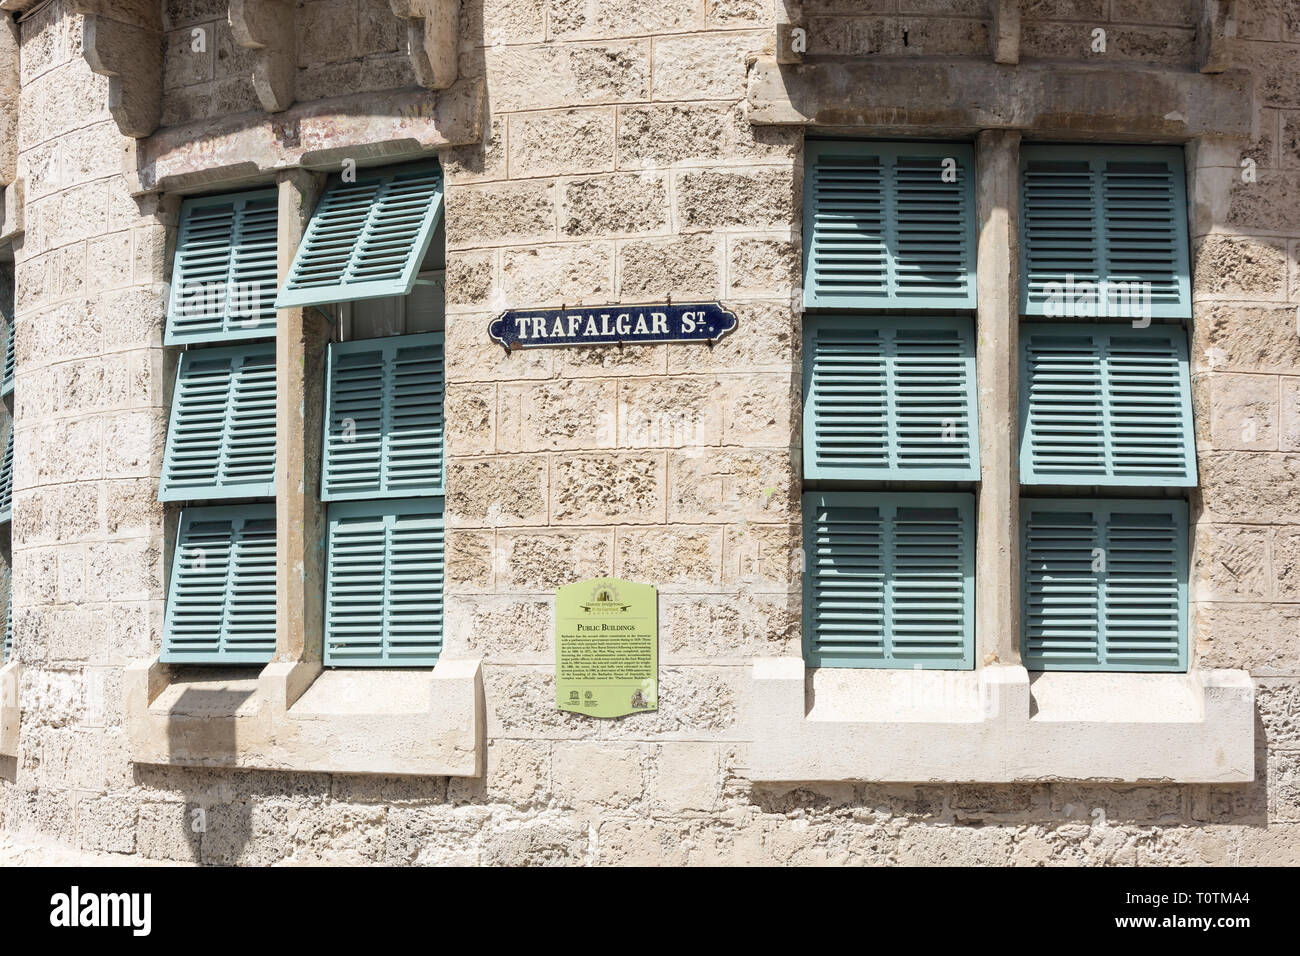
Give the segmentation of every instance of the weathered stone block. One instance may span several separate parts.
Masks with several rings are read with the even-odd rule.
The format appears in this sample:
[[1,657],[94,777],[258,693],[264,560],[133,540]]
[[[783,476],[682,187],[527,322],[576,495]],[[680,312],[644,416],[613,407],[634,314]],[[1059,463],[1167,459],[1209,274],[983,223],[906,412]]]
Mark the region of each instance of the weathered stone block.
[[[494,109],[501,112],[563,108],[650,99],[650,44],[647,39],[603,44],[569,44],[524,48],[488,48],[484,56],[487,73],[492,76]],[[538,83],[538,77],[546,77],[546,83]]]
[[1200,470],[1202,497],[1206,521],[1227,522],[1290,524],[1300,509],[1300,455],[1238,451],[1234,452],[1216,452],[1202,456]]
[[751,229],[791,227],[794,221],[795,187],[792,170],[787,167],[759,168],[732,171],[724,170],[685,171],[676,175],[676,213],[682,232],[725,228],[747,228]]
[[559,742],[554,745],[552,755],[553,777],[556,797],[565,804],[572,806],[594,805],[602,808],[617,809],[629,807],[641,799],[645,790],[643,765],[645,756],[640,747],[633,745]]
[[1287,268],[1286,245],[1284,241],[1254,237],[1237,238],[1215,235],[1204,238],[1196,248],[1194,292],[1198,295],[1210,295],[1254,299],[1279,299],[1285,296]]
[[614,140],[615,112],[613,107],[576,109],[510,115],[509,120],[510,160],[509,169],[511,178],[539,177],[561,175],[568,176],[611,171],[614,167]]
[[1292,675],[1300,671],[1300,644],[1294,637],[1300,630],[1300,605],[1278,604],[1225,604],[1199,604],[1195,609],[1196,660],[1201,667],[1243,668],[1258,676]]
[[618,411],[618,383],[611,379],[571,379],[534,383],[509,383],[498,386],[500,423],[497,450],[504,452],[609,448],[615,446]]
[[557,455],[552,458],[552,474],[550,513],[552,523],[618,524],[659,522],[664,520],[665,465],[663,455],[656,453],[628,453],[624,454],[577,454]]
[[667,743],[656,748],[652,784],[653,799],[657,806],[670,812],[709,812],[716,809],[720,800],[721,785],[718,748],[712,743]]
[[588,243],[571,243],[506,250],[503,254],[502,287],[504,306],[522,308],[606,302],[612,297],[614,286],[614,243],[600,241]]
[[654,48],[653,99],[661,101],[697,100],[702,99],[735,100],[744,96],[746,83],[746,56],[761,52],[768,37],[758,32],[742,32],[657,39]]
[[1196,530],[1196,599],[1204,601],[1260,601],[1268,599],[1271,579],[1268,551],[1269,529],[1200,523]]
[[487,590],[493,586],[495,538],[493,532],[482,532],[457,529],[446,532],[446,565],[445,578],[447,591],[465,592]]
[[560,230],[563,235],[576,236],[596,235],[621,236],[665,232],[668,227],[668,193],[666,179],[662,176],[646,173],[622,173],[613,175],[574,179],[565,182],[561,195]]
[[555,206],[553,185],[545,181],[526,181],[516,183],[467,186],[448,188],[446,199],[447,245],[449,250],[464,247],[539,241],[555,238]]
[[669,496],[668,505],[669,520],[675,522],[751,521],[775,522],[787,519],[794,511],[797,500],[795,464],[788,450],[746,450],[704,451],[690,449],[669,452],[668,473]]
[[643,301],[661,299],[667,295],[707,298],[717,296],[721,290],[721,243],[714,237],[701,235],[649,240],[627,241],[619,245],[619,288],[621,298],[626,301]]
[[662,591],[679,590],[695,591],[712,589],[720,584],[720,567],[722,559],[722,530],[718,528],[687,527],[619,529],[616,533],[615,550],[615,576],[652,583]]
[[548,466],[545,455],[525,456],[517,455],[508,457],[450,459],[447,464],[446,520],[449,527],[495,527],[503,525],[537,525],[547,523]]
[[612,571],[612,533],[605,530],[574,530],[576,531],[499,532],[496,580],[499,588],[513,591],[548,592],[574,581],[609,575]]
[[1208,415],[1211,445],[1216,449],[1275,450],[1278,446],[1278,378],[1270,375],[1230,374],[1218,372],[1204,377],[1208,397]]
[[1192,361],[1202,367],[1260,372],[1271,371],[1295,374],[1300,373],[1300,335],[1296,335],[1296,314],[1294,308],[1278,307],[1211,305],[1200,310],[1194,329]]
[[449,384],[445,391],[446,453],[450,456],[483,455],[496,451],[496,386],[491,383],[471,383],[467,384]]
[[[722,439],[723,417],[717,406],[719,384],[716,379],[701,376],[642,379],[622,378],[618,384],[618,444],[622,447],[673,447],[717,445]],[[687,345],[682,347],[696,351],[699,346]]]
[[548,663],[553,661],[554,610],[551,598],[521,599],[497,596],[485,597],[467,597],[459,595],[447,595],[445,625],[448,646],[464,647],[465,656],[479,656],[490,662]]

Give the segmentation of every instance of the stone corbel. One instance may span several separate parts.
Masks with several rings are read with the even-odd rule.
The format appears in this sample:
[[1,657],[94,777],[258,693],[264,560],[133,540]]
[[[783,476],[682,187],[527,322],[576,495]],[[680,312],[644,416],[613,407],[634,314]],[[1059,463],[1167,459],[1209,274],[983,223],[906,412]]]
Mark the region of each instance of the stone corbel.
[[25,183],[23,178],[17,176],[13,181],[4,186],[0,191],[4,195],[0,204],[0,243],[7,243],[23,232],[24,224]]
[[163,37],[159,3],[154,0],[70,0],[71,12],[84,16],[83,35],[83,55],[93,71],[109,78],[109,109],[121,132],[133,138],[148,136],[158,127],[161,113]]
[[390,0],[391,11],[397,16],[408,21],[407,27],[409,55],[419,84],[429,89],[438,90],[447,89],[456,79],[458,74],[459,18],[460,0]]
[[993,21],[991,33],[991,50],[994,62],[1001,64],[1014,65],[1019,62],[1019,52],[1021,29],[1021,19],[1020,0],[994,0],[993,9]]
[[1200,20],[1197,33],[1197,65],[1201,73],[1221,73],[1230,69],[1232,60],[1232,42],[1237,35],[1236,0],[1202,0]]
[[808,40],[806,30],[802,23],[802,7],[801,0],[778,0],[775,46],[776,61],[781,64],[802,63]]
[[253,85],[263,109],[271,113],[281,112],[289,108],[295,100],[295,84],[297,68],[296,35],[296,3],[292,0],[230,0],[228,15],[234,39],[239,46],[256,51],[253,75]]

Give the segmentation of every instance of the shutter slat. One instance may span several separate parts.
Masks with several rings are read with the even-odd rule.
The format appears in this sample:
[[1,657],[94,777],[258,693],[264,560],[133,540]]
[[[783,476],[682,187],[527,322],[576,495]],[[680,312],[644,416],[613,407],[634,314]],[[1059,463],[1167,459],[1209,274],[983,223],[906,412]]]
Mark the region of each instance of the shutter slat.
[[325,624],[325,664],[331,666],[434,666],[442,647],[444,537],[441,497],[377,502],[361,501],[336,503],[329,505]]
[[437,164],[419,163],[385,169],[357,171],[355,183],[346,183],[336,176],[320,201],[305,232],[287,278],[276,299],[277,308],[317,305],[410,294],[443,210],[443,178]]
[[[1021,309],[1024,314],[1063,317],[1190,318],[1190,282],[1184,161],[1180,147],[1043,146],[1029,145],[1021,150]],[[1095,296],[1071,302],[1063,287],[1079,283],[1145,284],[1146,288],[1112,290],[1107,301]]]
[[1022,657],[1030,670],[1177,671],[1186,670],[1188,535],[1186,502],[1169,500],[1099,500],[1022,499],[1023,628]]
[[444,373],[442,332],[333,343],[329,350],[321,498],[331,500],[442,494],[444,423],[443,413]]
[[275,347],[273,342],[216,349],[187,350],[180,357],[164,454],[159,498],[164,501],[224,498],[266,497],[274,494],[276,442],[275,381]]
[[0,318],[5,338],[3,368],[0,378],[0,396],[8,396],[13,392],[16,366],[15,337],[15,315],[13,290],[11,278],[6,274],[0,277]]
[[11,416],[6,415],[6,429],[8,433],[5,442],[5,449],[3,457],[0,461],[0,525],[7,524],[12,520],[12,502],[14,451],[14,423]]
[[[807,143],[804,218],[805,303],[806,307],[843,307],[974,308],[975,301],[973,271],[975,236],[973,205],[973,151],[965,144],[940,145],[834,141]],[[947,158],[956,163],[945,182]]]
[[804,426],[804,471],[807,479],[860,479],[975,480],[979,477],[973,331],[971,320],[957,318],[809,316],[805,320]]
[[212,343],[274,336],[276,327],[277,243],[278,201],[275,189],[189,199],[182,204],[165,336],[166,345]]
[[803,495],[806,571],[804,575],[804,650],[811,666],[971,668],[973,661],[973,496],[968,494],[884,494],[838,492]]
[[225,507],[185,509],[180,516],[165,614],[162,661],[172,663],[238,664],[268,662],[275,650],[276,590],[276,538],[274,505],[260,504]]
[[1197,476],[1186,335],[1180,327],[1160,326],[1138,329],[1128,325],[1071,325],[1057,324],[1025,324],[1021,330],[1021,482],[1027,484],[1141,485],[1179,487],[1195,487]]

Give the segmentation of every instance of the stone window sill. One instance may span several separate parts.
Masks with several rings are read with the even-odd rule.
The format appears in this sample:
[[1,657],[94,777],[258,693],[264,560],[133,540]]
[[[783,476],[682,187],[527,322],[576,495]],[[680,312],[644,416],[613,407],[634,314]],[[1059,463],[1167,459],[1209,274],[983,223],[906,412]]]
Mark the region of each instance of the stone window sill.
[[19,688],[23,665],[17,660],[12,660],[0,668],[0,756],[16,757],[18,752],[19,729],[20,725]]
[[1029,673],[1019,665],[994,665],[971,671],[903,671],[823,668],[808,670],[801,658],[761,658],[754,662],[749,702],[752,737],[750,777],[756,781],[1015,782],[1048,780],[1243,783],[1254,778],[1254,688],[1248,673],[1237,670],[1194,670],[1187,674]]
[[480,661],[443,659],[431,670],[378,669],[324,670],[317,664],[272,662],[258,673],[165,665],[155,658],[128,666],[125,683],[126,707],[132,758],[136,763],[363,774],[482,776],[484,759],[484,701]]

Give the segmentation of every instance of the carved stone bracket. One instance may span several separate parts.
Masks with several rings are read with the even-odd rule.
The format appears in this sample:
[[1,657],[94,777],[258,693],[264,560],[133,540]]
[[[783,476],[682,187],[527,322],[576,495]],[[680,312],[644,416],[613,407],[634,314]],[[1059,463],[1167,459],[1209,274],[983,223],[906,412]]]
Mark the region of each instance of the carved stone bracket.
[[1219,73],[1227,71],[1232,65],[1231,44],[1237,33],[1236,0],[1202,0],[1200,20],[1197,33],[1197,65],[1201,73]]
[[133,138],[146,137],[158,127],[161,113],[162,83],[162,28],[159,4],[154,0],[69,0],[73,12],[83,15],[83,55],[93,71],[109,78],[109,109],[121,132]]
[[277,113],[287,109],[294,103],[297,66],[296,30],[296,3],[292,0],[230,0],[228,16],[235,40],[239,46],[256,51],[252,81],[261,105],[266,112]]
[[1020,0],[994,0],[993,9],[993,22],[991,32],[991,51],[995,63],[1012,65],[1018,64],[1021,32],[1021,19]]
[[391,11],[399,17],[408,21],[407,29],[409,54],[417,79],[421,86],[435,90],[447,89],[456,79],[458,74],[458,33],[460,0],[390,0]]
[[802,24],[802,7],[801,0],[778,0],[775,47],[776,62],[783,64],[802,63],[808,39],[806,29]]

